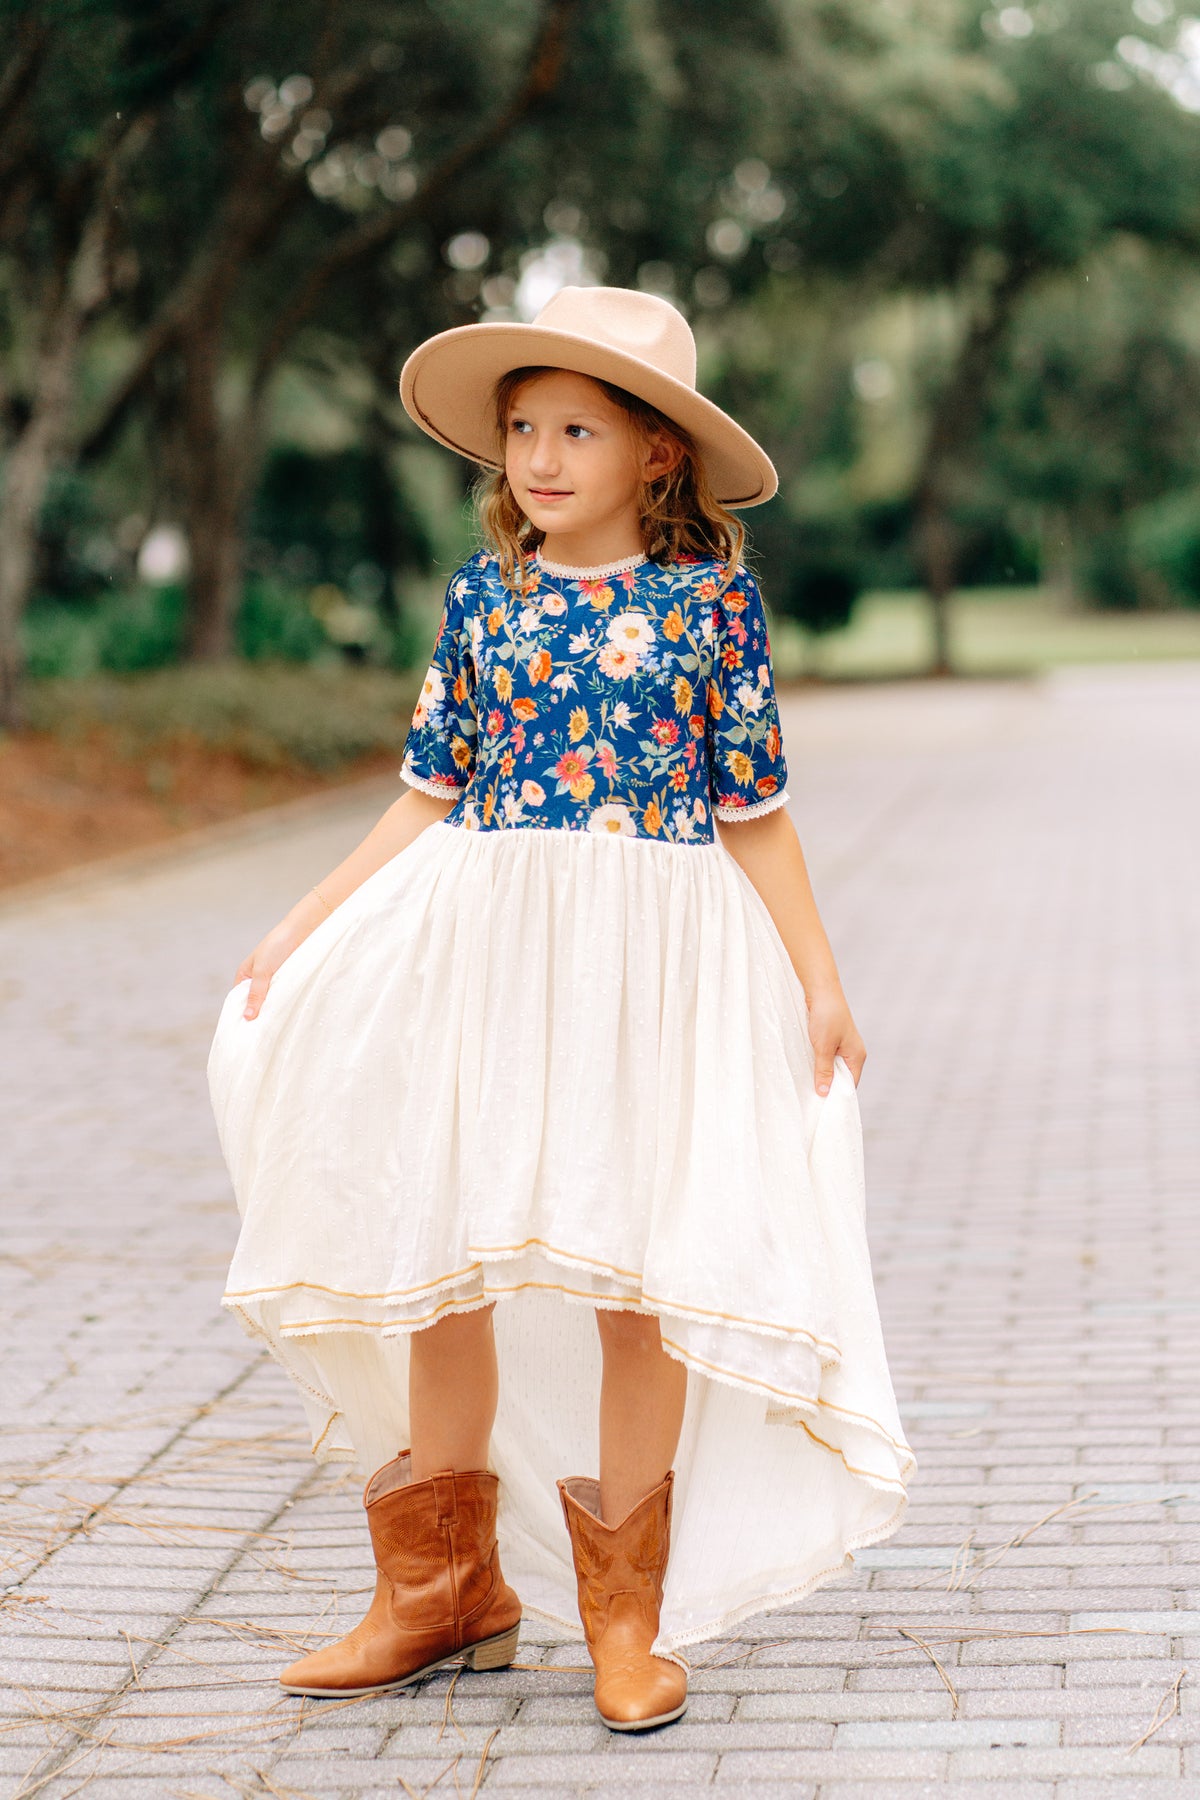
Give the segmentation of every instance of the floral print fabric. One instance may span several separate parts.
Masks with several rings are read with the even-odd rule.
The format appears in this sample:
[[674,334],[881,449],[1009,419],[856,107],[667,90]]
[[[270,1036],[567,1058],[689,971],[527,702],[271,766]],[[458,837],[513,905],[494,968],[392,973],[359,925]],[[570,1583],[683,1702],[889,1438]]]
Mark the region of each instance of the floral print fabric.
[[451,577],[433,656],[407,741],[402,776],[423,791],[458,799],[445,822],[474,829],[563,828],[687,843],[712,842],[712,816],[737,821],[772,810],[786,799],[786,773],[763,602],[756,581],[743,566],[722,593],[720,562],[695,559],[662,566],[650,561],[604,579],[564,578],[531,559],[522,590],[503,581],[496,556],[481,551]]

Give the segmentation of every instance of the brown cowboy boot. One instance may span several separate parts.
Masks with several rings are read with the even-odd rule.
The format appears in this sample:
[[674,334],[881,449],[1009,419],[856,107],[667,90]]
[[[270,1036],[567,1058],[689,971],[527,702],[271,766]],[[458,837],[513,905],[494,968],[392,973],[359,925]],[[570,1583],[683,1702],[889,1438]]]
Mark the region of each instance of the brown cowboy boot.
[[580,1616],[596,1674],[594,1696],[601,1718],[612,1730],[635,1731],[669,1723],[682,1715],[687,1704],[687,1672],[682,1666],[650,1652],[658,1631],[669,1540],[673,1470],[642,1499],[618,1526],[608,1526],[599,1518],[599,1482],[584,1477],[558,1481],[577,1576]]
[[288,1693],[324,1697],[346,1697],[401,1687],[446,1664],[460,1659],[475,1670],[508,1667],[516,1653],[522,1605],[501,1574],[495,1530],[497,1477],[486,1471],[446,1472],[412,1483],[410,1453],[404,1452],[376,1472],[365,1488],[364,1499],[377,1568],[375,1596],[363,1621],[341,1641],[302,1658],[279,1677]]

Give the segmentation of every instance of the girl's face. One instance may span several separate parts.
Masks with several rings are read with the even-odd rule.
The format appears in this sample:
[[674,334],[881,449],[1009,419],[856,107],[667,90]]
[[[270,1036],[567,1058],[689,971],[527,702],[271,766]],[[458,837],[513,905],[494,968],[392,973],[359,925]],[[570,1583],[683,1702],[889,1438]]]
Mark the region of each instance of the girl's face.
[[637,501],[641,479],[671,464],[666,444],[643,444],[626,414],[588,377],[564,370],[533,377],[517,391],[510,406],[505,433],[505,466],[509,484],[521,509],[548,540],[582,544],[641,532]]

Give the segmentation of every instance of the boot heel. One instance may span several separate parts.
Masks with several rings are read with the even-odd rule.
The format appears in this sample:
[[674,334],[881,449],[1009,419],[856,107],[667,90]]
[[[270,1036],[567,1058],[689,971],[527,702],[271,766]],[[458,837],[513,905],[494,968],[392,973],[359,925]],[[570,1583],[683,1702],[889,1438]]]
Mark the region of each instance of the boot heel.
[[506,1632],[478,1643],[463,1652],[463,1660],[467,1666],[476,1671],[501,1669],[510,1666],[517,1652],[519,1633],[519,1623]]

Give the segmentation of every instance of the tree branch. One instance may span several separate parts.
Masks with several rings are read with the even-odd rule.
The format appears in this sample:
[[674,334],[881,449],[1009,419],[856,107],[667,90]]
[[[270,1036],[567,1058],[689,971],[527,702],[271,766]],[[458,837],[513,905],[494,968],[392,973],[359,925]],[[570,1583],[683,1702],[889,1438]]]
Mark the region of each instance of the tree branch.
[[0,75],[0,134],[6,132],[36,82],[41,64],[49,48],[51,37],[50,29],[43,20],[35,23],[26,18],[17,27],[15,49]]
[[229,284],[269,232],[275,220],[292,202],[292,196],[272,183],[264,183],[261,165],[252,164],[231,192],[218,221],[143,334],[131,366],[106,397],[103,410],[82,439],[78,450],[81,461],[89,462],[107,453],[162,356],[185,335],[189,321],[201,310],[219,301],[221,288]]
[[256,359],[251,386],[256,394],[264,388],[293,337],[311,316],[334,277],[382,248],[431,207],[464,171],[502,141],[533,107],[555,89],[563,70],[567,29],[578,0],[549,0],[534,42],[524,78],[508,105],[476,135],[457,146],[431,172],[410,200],[374,213],[340,235],[312,269],[272,327]]
[[[88,463],[104,455],[115,441],[163,355],[181,340],[198,311],[219,308],[245,263],[261,248],[291,209],[298,204],[304,193],[299,177],[283,179],[277,155],[249,159],[238,181],[226,196],[217,219],[144,332],[132,364],[106,397],[102,411],[90,426],[79,447],[80,460]],[[368,64],[355,64],[333,75],[313,99],[330,109],[345,104],[374,75]]]
[[33,24],[26,18],[18,29],[16,48],[0,75],[0,186],[7,190],[28,155],[32,136],[25,115],[30,97],[35,91],[51,40],[50,28],[43,22]]

